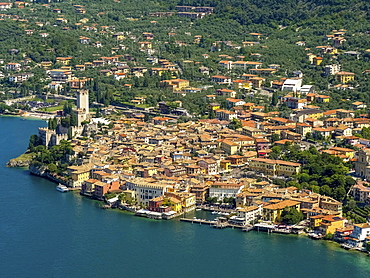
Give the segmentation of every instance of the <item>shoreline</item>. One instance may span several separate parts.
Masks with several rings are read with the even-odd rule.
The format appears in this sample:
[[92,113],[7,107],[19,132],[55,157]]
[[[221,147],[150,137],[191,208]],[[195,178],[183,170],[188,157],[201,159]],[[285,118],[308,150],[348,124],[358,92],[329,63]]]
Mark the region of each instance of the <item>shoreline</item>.
[[47,120],[55,117],[55,115],[51,115],[46,113],[36,113],[32,112],[34,113],[29,113],[25,115],[23,114],[0,114],[0,117],[11,117],[24,119],[35,120]]
[[[232,225],[224,228],[230,228],[233,230],[238,230],[244,233],[248,233],[250,231],[260,233],[274,234],[279,235],[292,236],[310,239],[311,240],[316,240],[310,238],[306,232],[298,233],[291,233],[293,232],[288,233],[272,232],[263,231],[252,229],[248,231],[244,231],[242,227],[232,227]],[[108,210],[112,210],[118,212],[122,212],[130,214],[131,216],[135,216],[146,219],[151,220],[157,220],[155,221],[162,220],[176,220],[180,222],[185,222],[189,223],[193,225],[194,223],[187,221],[181,221],[182,214],[170,219],[159,219],[148,217],[144,217],[135,214],[135,211],[132,211],[122,208],[122,205],[118,205],[113,207],[109,206]],[[78,188],[75,189],[69,188],[70,190],[67,192],[73,192],[73,194],[77,194],[81,195],[83,199],[88,199],[95,202],[99,203],[99,208],[105,210],[108,208],[104,206],[108,205],[104,200],[100,200],[78,193]],[[363,255],[370,258],[370,252],[357,249],[345,249],[340,245],[342,244],[333,240],[321,239],[319,240],[329,243],[333,243],[337,247],[344,251],[358,251],[355,253],[364,253]],[[48,176],[43,176],[39,175],[29,172],[30,175],[34,175],[39,177],[44,178],[58,185],[57,181],[52,179]],[[207,226],[213,227],[207,224],[202,225],[196,224],[202,226]],[[202,212],[208,212],[208,211],[201,208]],[[196,210],[190,212],[196,213]]]

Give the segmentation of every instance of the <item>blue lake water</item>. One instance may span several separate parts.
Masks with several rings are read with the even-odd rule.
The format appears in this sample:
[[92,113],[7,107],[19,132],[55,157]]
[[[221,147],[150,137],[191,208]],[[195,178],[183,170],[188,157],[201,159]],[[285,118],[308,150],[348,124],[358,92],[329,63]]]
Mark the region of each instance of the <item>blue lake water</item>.
[[115,210],[103,210],[99,208],[99,203],[81,196],[77,193],[59,193],[52,182],[28,174],[27,170],[6,168],[4,163],[24,152],[30,135],[37,132],[37,127],[46,125],[46,121],[28,120],[23,121],[14,117],[0,117],[0,277],[205,277],[370,277],[370,258],[361,253],[342,250],[337,244],[321,241],[314,241],[304,237],[289,235],[281,235],[252,232],[244,233],[238,230],[225,229],[221,230],[195,224],[183,223],[176,220],[158,221],[135,217],[128,213]]

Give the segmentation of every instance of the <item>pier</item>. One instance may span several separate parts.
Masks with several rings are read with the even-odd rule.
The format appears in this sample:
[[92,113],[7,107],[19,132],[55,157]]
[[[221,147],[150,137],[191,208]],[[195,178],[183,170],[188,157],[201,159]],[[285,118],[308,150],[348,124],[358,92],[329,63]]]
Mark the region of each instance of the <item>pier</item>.
[[197,219],[193,218],[195,219],[187,218],[180,218],[180,221],[189,222],[193,224],[194,223],[199,223],[200,225],[203,224],[210,225],[218,223],[216,222],[218,221],[214,221],[202,219]]
[[233,228],[241,229],[246,232],[248,232],[253,229],[253,226],[249,225],[247,226],[243,226],[231,224],[226,221],[225,221],[222,219],[215,221],[203,219],[189,218],[180,218],[180,221],[187,222],[189,222],[193,224],[195,223],[197,224],[198,222],[201,226],[203,224],[208,225],[214,228],[222,229],[226,228],[230,228],[235,229]]

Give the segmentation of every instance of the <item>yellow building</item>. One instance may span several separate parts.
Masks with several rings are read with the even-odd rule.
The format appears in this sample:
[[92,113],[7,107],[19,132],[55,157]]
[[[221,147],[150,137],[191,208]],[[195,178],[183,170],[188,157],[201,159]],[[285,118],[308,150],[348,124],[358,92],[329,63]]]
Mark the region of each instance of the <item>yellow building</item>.
[[237,80],[232,81],[233,85],[235,90],[242,89],[250,90],[252,87],[252,83],[247,80],[239,79]]
[[225,151],[227,154],[231,155],[236,154],[238,150],[238,146],[240,146],[236,143],[228,140],[223,140],[221,143],[221,149]]
[[188,80],[180,79],[173,79],[171,80],[164,80],[160,82],[161,87],[165,87],[170,88],[175,91],[180,91],[187,87],[189,87],[189,82]]
[[182,202],[176,198],[172,197],[165,198],[163,205],[166,205],[171,206],[172,210],[178,213],[182,211]]
[[210,109],[212,109],[214,111],[219,110],[221,108],[220,104],[216,103],[209,103],[208,105],[207,103],[207,108]]
[[56,60],[56,62],[61,64],[64,65],[69,65],[69,64],[72,59],[72,57],[57,57]]
[[224,160],[220,161],[220,167],[224,170],[226,171],[231,170],[231,164],[230,160]]
[[341,71],[342,72],[339,72],[335,74],[336,76],[337,81],[343,84],[346,83],[347,83],[354,80],[355,75],[354,73]]
[[265,80],[265,78],[259,77],[253,77],[249,80],[252,82],[252,86],[255,88],[261,88],[261,87]]
[[323,62],[323,58],[321,57],[314,57],[313,60],[313,64],[315,65],[319,65]]
[[285,200],[278,203],[268,205],[264,207],[263,208],[263,218],[265,221],[278,222],[280,221],[281,215],[285,207],[293,208],[293,207],[300,211],[300,202],[289,200]]
[[75,171],[71,173],[71,177],[73,181],[74,187],[79,186],[83,183],[81,182],[88,180],[90,176],[90,170],[78,170],[80,171]]
[[85,164],[87,165],[75,166],[71,166],[67,168],[67,172],[70,177],[71,177],[70,181],[70,185],[73,187],[80,187],[84,181],[85,181],[89,180],[90,176],[90,171],[92,168],[91,164]]
[[324,95],[316,95],[315,98],[317,102],[327,103],[330,102],[330,96]]
[[175,194],[180,198],[183,212],[187,212],[191,211],[195,209],[196,201],[196,194],[194,193],[181,192],[177,192],[177,193],[171,193],[173,194]]
[[349,149],[349,148],[334,147],[329,149],[330,150],[332,150],[336,152],[341,155],[345,155],[346,157],[350,159],[354,158],[355,154],[355,150]]
[[280,160],[276,160],[261,158],[252,158],[249,162],[249,170],[259,172],[261,172],[267,175],[273,176],[277,175],[278,176],[291,176],[295,175],[299,173],[301,168],[301,164]]
[[336,230],[336,229],[345,227],[344,226],[344,222],[345,218],[334,215],[325,215],[327,216],[321,215],[318,215],[310,217],[310,226],[311,228],[319,231],[323,234],[334,234]]

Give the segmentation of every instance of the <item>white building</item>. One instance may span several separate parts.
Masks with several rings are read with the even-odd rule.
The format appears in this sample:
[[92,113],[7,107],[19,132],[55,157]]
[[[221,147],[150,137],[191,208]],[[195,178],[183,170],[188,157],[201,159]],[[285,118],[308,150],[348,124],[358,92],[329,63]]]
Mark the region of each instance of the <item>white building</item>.
[[135,193],[135,198],[138,204],[142,204],[146,206],[148,206],[151,199],[162,196],[168,191],[168,189],[172,188],[173,187],[167,184],[157,183],[148,183],[141,179],[136,178],[136,179],[131,180],[126,182],[126,185],[129,190],[133,190]]
[[307,95],[309,93],[315,93],[314,85],[304,85],[300,88],[299,92],[302,94],[306,94]]
[[302,86],[302,79],[300,78],[295,78],[293,79],[286,79],[282,87],[282,91],[295,92],[299,91]]
[[218,200],[222,200],[225,198],[235,198],[238,193],[240,193],[244,186],[243,184],[229,183],[215,182],[209,189],[209,197],[214,198],[215,196]]
[[330,65],[326,65],[324,69],[325,76],[326,75],[334,75],[339,72],[341,71],[341,65],[337,64],[334,64]]
[[241,208],[237,208],[237,216],[233,216],[230,218],[232,221],[241,225],[245,225],[250,224],[259,219],[262,215],[262,206],[247,206],[249,207]]
[[351,237],[358,239],[360,241],[364,241],[366,237],[370,237],[370,222],[368,223],[366,223],[354,224],[354,229],[351,235]]

